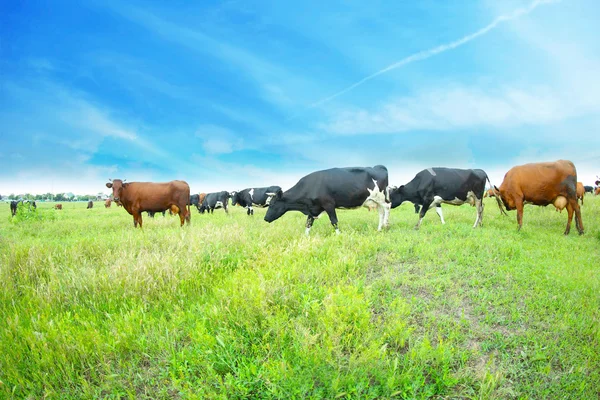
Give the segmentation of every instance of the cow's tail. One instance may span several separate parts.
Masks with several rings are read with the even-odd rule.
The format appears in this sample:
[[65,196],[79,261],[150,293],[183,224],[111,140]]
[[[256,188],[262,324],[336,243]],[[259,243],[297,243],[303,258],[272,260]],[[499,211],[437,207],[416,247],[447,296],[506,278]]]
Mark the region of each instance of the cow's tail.
[[491,183],[486,173],[486,178],[490,186],[490,188],[494,190],[495,194],[494,198],[495,198],[501,213],[507,216],[507,214],[504,209],[502,202],[500,198],[500,194],[496,189]]

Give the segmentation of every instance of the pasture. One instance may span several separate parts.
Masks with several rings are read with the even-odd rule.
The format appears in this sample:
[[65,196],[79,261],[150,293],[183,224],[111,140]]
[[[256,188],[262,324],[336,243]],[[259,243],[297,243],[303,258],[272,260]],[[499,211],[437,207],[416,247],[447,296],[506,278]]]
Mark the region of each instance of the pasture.
[[378,215],[365,209],[338,211],[342,235],[335,235],[326,215],[316,220],[309,238],[304,236],[304,215],[292,211],[270,225],[263,221],[265,210],[257,209],[251,218],[240,207],[231,207],[230,217],[219,209],[212,215],[200,215],[192,208],[192,224],[180,229],[177,217],[144,217],[144,231],[133,229],[132,217],[122,208],[105,209],[99,201],[88,211],[85,203],[63,203],[63,211],[51,210],[52,203],[39,203],[35,216],[21,214],[11,221],[8,204],[0,202],[0,397],[5,398],[350,398],[599,398],[600,386],[600,197],[586,196],[582,212],[586,235],[563,236],[567,215],[548,208],[525,206],[523,231],[517,233],[516,212],[501,216],[493,198],[485,200],[483,228],[473,229],[475,208],[443,206],[446,225],[442,226],[434,210],[428,213],[419,232],[412,229],[418,218],[409,202],[391,212],[389,231],[376,232]]

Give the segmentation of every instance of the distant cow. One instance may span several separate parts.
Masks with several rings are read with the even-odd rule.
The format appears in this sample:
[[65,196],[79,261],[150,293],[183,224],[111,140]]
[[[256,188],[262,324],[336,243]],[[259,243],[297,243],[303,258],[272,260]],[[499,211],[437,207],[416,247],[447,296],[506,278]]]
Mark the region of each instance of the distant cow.
[[429,209],[435,207],[442,223],[445,224],[441,204],[461,205],[467,203],[478,208],[474,228],[482,224],[483,212],[483,198],[486,182],[490,181],[485,171],[478,169],[464,169],[442,168],[427,168],[420,172],[408,183],[397,188],[389,188],[389,196],[391,203],[391,208],[396,208],[405,201],[409,201],[413,203],[422,205],[415,229],[419,229],[423,219]]
[[379,211],[379,230],[388,225],[390,205],[386,200],[385,194],[388,186],[388,172],[385,166],[378,165],[373,167],[335,168],[314,172],[302,178],[290,189],[284,192],[280,191],[276,192],[271,200],[264,219],[269,223],[279,218],[288,211],[299,211],[307,216],[305,232],[308,236],[315,218],[319,217],[323,212],[327,213],[335,230],[339,235],[338,221],[335,208],[355,208],[376,205]]
[[105,208],[109,208],[111,207],[111,203],[112,203],[111,199],[106,199],[104,204],[105,206]]
[[12,200],[10,203],[10,209],[12,218],[13,217],[16,215],[18,207],[18,205],[21,201]]
[[168,209],[180,215],[181,226],[183,226],[185,221],[190,222],[191,215],[188,203],[190,192],[189,186],[186,182],[177,180],[164,183],[142,182],[125,182],[119,179],[115,179],[105,185],[109,188],[113,189],[113,197],[116,202],[121,202],[126,211],[134,217],[134,227],[140,226],[142,229],[142,212],[146,211],[161,212]]
[[229,192],[225,191],[210,193],[206,194],[200,207],[199,210],[200,213],[204,213],[205,211],[209,213],[214,213],[214,209],[223,208],[228,215]]
[[57,210],[62,210],[62,204],[57,204],[53,207]]
[[581,182],[577,182],[576,187],[576,192],[577,200],[581,200],[581,205],[585,204],[584,203],[585,189],[582,183]]
[[252,206],[264,207],[268,207],[272,194],[270,197],[269,193],[273,194],[281,191],[281,187],[277,186],[269,186],[271,187],[253,188],[248,188],[238,192],[233,192],[231,199],[232,206],[239,205],[247,209],[247,215],[253,215],[254,211]]
[[502,201],[507,210],[517,210],[518,229],[520,230],[522,226],[523,208],[524,204],[531,204],[541,206],[552,204],[559,210],[567,208],[568,214],[568,221],[564,235],[569,234],[574,212],[576,216],[575,222],[580,235],[584,230],[580,209],[577,199],[577,173],[574,164],[566,159],[553,162],[532,163],[513,167],[505,174],[503,182],[498,190]]
[[584,186],[584,191],[587,193],[592,193],[592,195],[594,190],[593,186],[586,186],[588,185]]
[[[195,206],[200,213],[201,202],[199,194],[194,194],[190,196],[189,203],[187,203],[191,206]],[[201,199],[204,200],[204,199],[205,198]]]
[[88,201],[87,205],[87,209],[89,209],[93,208],[93,201],[89,200],[91,201]]

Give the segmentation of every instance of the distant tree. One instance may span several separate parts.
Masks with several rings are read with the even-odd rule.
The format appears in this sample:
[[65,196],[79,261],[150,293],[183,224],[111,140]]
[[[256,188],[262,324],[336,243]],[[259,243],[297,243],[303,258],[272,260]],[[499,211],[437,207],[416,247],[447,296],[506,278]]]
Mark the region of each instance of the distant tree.
[[54,196],[54,201],[58,202],[62,202],[67,200],[63,193],[59,193]]
[[16,198],[15,194],[10,194],[8,197],[9,200],[15,200]]
[[42,194],[39,194],[35,195],[35,200],[37,201],[42,200],[44,199],[44,195]]

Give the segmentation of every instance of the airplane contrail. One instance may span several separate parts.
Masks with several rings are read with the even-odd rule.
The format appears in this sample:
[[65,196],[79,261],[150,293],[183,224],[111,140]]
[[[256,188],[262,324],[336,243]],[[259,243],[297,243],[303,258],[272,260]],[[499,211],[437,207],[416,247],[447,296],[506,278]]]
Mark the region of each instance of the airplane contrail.
[[529,6],[516,9],[512,13],[500,16],[493,20],[491,23],[475,32],[449,43],[440,45],[430,49],[418,52],[402,59],[362,79],[334,94],[315,102],[308,106],[309,109],[317,107],[326,103],[381,75],[411,63],[429,58],[441,53],[461,46],[487,33],[501,24],[518,18],[528,14],[535,10],[540,5],[560,2],[561,0],[535,0]]

